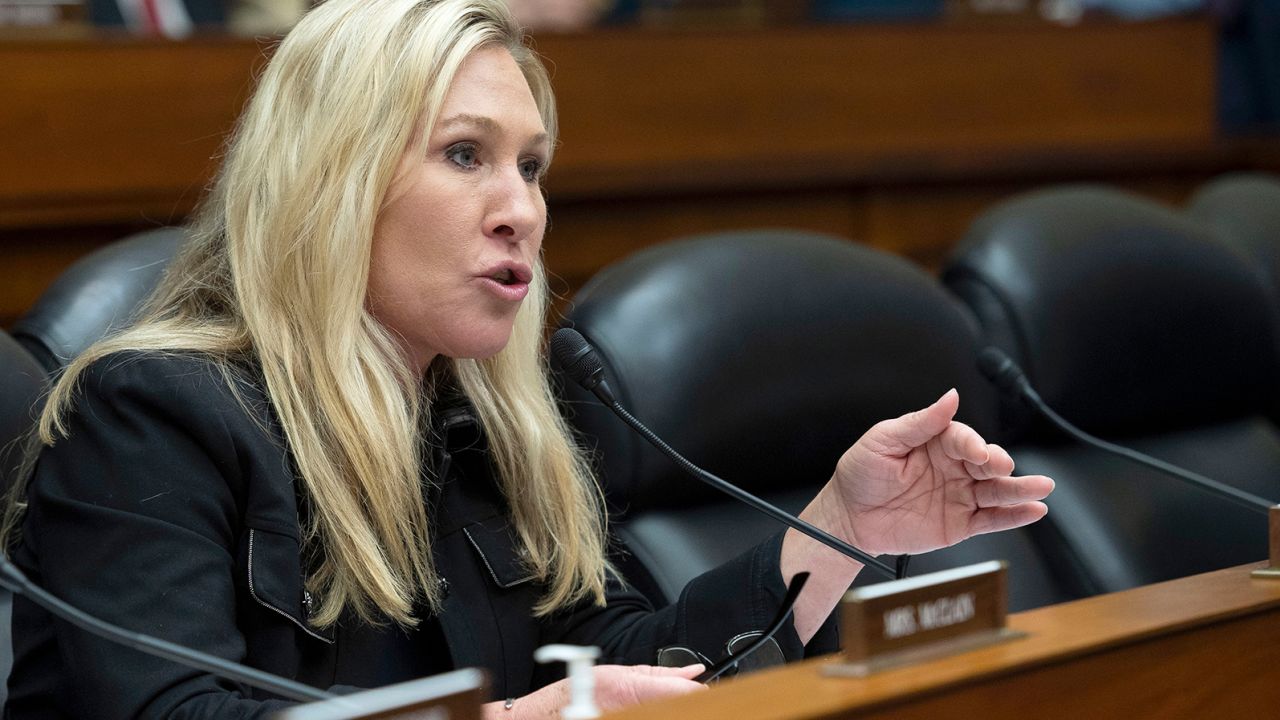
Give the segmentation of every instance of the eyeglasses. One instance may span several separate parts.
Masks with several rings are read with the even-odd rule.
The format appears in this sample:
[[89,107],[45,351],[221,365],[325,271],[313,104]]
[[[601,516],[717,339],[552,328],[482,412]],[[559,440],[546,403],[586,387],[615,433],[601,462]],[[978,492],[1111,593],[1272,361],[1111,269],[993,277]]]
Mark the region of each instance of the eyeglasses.
[[782,627],[792,613],[796,601],[809,576],[809,572],[798,572],[792,578],[788,585],[784,599],[775,617],[765,631],[744,649],[738,652],[731,652],[724,658],[693,679],[698,682],[706,683],[717,678],[728,670],[735,668],[747,657],[756,651],[772,638]]

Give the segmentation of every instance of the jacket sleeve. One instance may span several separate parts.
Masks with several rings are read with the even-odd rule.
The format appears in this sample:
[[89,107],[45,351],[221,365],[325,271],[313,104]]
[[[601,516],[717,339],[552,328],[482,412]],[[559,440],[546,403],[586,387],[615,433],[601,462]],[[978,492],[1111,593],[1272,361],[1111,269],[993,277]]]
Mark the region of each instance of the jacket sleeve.
[[[61,599],[117,625],[238,662],[245,655],[245,640],[235,625],[234,563],[239,533],[241,465],[226,421],[231,413],[244,413],[212,364],[190,357],[109,356],[87,369],[80,381],[66,436],[42,452],[30,484],[22,537],[24,555],[34,559],[35,580]],[[246,687],[120,646],[54,619],[53,624],[61,667],[58,696],[70,716],[105,718],[263,718],[290,703],[251,700]]]
[[[765,630],[781,605],[786,593],[779,564],[783,534],[779,533],[732,560],[691,580],[673,605],[654,611],[644,597],[616,582],[610,586],[605,607],[585,606],[556,620],[549,626],[547,641],[601,646],[603,662],[627,664],[657,664],[659,649],[676,646],[693,650],[713,663],[726,655],[729,642],[740,634]],[[793,624],[787,621],[774,638],[786,661],[833,652],[838,648],[834,613],[807,645],[802,644]]]

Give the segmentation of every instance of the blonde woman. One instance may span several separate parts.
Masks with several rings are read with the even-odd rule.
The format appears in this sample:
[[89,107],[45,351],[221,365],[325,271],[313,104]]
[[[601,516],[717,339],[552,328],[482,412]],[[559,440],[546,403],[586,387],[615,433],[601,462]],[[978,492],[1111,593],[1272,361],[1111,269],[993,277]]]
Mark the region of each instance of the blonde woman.
[[[38,430],[44,447],[8,507],[4,533],[16,563],[53,592],[125,626],[321,687],[369,687],[468,665],[489,670],[494,698],[517,698],[485,707],[490,717],[552,717],[566,699],[565,687],[532,664],[532,650],[549,641],[599,645],[609,665],[596,669],[599,701],[606,708],[692,690],[699,667],[651,668],[661,648],[678,645],[715,657],[729,638],[765,625],[796,571],[815,573],[779,643],[788,658],[834,647],[819,629],[860,567],[790,532],[693,581],[676,604],[657,611],[611,576],[602,503],[549,393],[540,346],[546,290],[539,252],[547,214],[539,184],[556,144],[556,118],[548,78],[499,0],[329,0],[304,17],[277,50],[229,145],[223,168],[199,215],[192,241],[135,327],[94,347],[70,366],[50,396]],[[930,408],[878,425],[848,451],[805,518],[874,554],[921,551],[1039,519],[1052,482],[1042,477],[1012,478],[1009,455],[951,419],[959,402],[953,391]],[[266,717],[285,702],[99,640],[54,620],[20,598],[15,602],[15,666],[8,709],[13,718]]]

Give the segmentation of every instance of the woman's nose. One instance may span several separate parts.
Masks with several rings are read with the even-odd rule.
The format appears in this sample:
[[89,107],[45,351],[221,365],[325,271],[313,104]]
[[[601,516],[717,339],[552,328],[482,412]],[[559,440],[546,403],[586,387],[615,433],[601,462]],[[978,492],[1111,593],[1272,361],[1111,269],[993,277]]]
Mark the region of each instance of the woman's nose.
[[489,211],[485,220],[485,232],[489,235],[502,238],[510,242],[520,242],[541,226],[545,211],[540,188],[536,183],[527,182],[517,168],[495,174],[492,180]]

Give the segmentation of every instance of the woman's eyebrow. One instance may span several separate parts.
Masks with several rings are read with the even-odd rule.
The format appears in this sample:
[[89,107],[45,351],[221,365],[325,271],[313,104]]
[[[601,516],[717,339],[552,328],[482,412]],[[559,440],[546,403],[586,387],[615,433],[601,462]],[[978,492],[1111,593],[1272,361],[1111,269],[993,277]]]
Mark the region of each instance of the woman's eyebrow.
[[460,113],[441,120],[438,125],[439,129],[448,129],[457,125],[468,125],[477,127],[489,131],[494,131],[498,129],[498,123],[491,118],[472,114]]
[[[468,126],[477,128],[486,132],[495,133],[501,130],[500,124],[491,117],[466,113],[460,113],[438,121],[437,130],[448,130],[456,126]],[[528,139],[528,144],[546,143],[550,138],[546,132],[540,132]]]

